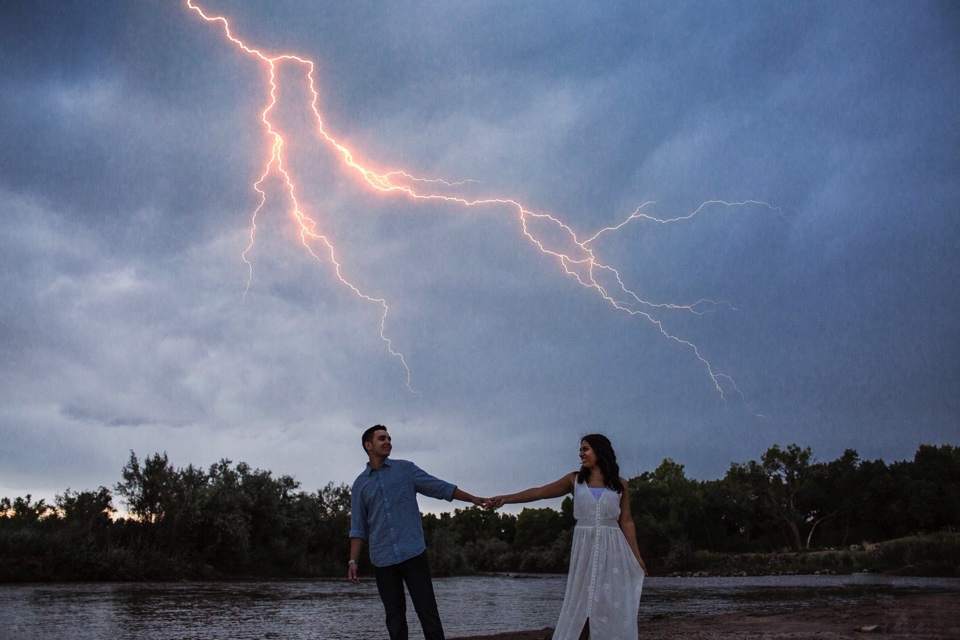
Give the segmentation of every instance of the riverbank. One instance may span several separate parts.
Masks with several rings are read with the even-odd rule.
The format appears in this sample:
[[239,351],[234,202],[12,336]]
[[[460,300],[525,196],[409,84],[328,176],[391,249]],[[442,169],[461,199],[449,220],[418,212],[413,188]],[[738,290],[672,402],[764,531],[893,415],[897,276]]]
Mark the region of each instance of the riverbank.
[[[960,639],[960,593],[912,593],[897,596],[889,601],[854,605],[814,606],[757,612],[696,616],[657,616],[645,619],[641,607],[640,640],[670,640],[681,638],[688,640],[866,640],[872,637],[890,637],[907,640]],[[456,640],[551,640],[552,629],[460,638]]]
[[960,577],[960,533],[939,533],[925,536],[911,536],[872,544],[854,545],[845,549],[814,550],[798,552],[733,554],[696,551],[682,562],[683,568],[665,568],[662,574],[674,576],[733,576],[850,574],[863,572],[905,576]]

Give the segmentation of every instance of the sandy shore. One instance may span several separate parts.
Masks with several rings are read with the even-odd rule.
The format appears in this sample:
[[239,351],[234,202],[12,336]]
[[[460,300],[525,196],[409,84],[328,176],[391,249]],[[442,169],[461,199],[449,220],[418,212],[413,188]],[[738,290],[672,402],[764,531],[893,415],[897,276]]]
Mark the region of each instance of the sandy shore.
[[[640,640],[688,639],[693,640],[774,639],[779,640],[829,640],[846,639],[867,640],[871,637],[885,637],[909,640],[952,638],[960,639],[960,593],[922,593],[899,596],[891,602],[877,604],[815,607],[746,614],[742,613],[695,617],[658,617],[640,620]],[[458,640],[551,640],[552,629],[463,638]]]

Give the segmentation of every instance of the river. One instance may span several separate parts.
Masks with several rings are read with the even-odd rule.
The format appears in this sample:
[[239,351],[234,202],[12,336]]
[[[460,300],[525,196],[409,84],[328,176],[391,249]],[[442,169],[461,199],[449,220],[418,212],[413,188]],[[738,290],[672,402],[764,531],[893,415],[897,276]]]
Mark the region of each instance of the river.
[[[355,586],[342,580],[263,582],[98,583],[0,585],[0,638],[14,640],[49,638],[84,640],[149,638],[153,640],[222,639],[366,640],[386,637],[381,605],[372,579]],[[960,579],[906,578],[856,573],[849,576],[806,576],[695,578],[650,577],[645,582],[639,617],[691,615],[818,605],[884,601],[919,590],[960,591]],[[434,579],[447,637],[457,637],[554,626],[562,601],[566,576],[501,575]],[[409,606],[413,639],[419,636],[419,626]]]

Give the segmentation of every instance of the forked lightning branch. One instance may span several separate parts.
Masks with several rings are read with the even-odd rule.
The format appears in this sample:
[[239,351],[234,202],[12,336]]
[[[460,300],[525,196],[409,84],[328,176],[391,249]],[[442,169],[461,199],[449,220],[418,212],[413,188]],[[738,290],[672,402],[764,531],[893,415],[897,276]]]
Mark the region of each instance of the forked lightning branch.
[[414,392],[410,369],[402,353],[394,349],[386,327],[390,309],[386,299],[365,293],[349,280],[334,246],[313,217],[307,214],[298,197],[297,179],[285,156],[286,137],[274,121],[274,110],[278,103],[277,73],[281,66],[292,66],[300,70],[310,101],[309,107],[319,144],[340,159],[344,171],[351,172],[372,190],[388,196],[420,201],[441,201],[460,208],[480,208],[506,211],[517,218],[518,228],[533,248],[551,259],[575,282],[598,295],[614,309],[642,319],[653,325],[664,338],[677,343],[699,360],[721,398],[725,398],[725,389],[741,394],[732,378],[716,370],[694,343],[668,330],[659,314],[671,310],[698,314],[717,303],[704,299],[691,304],[655,302],[642,298],[626,283],[617,269],[603,261],[593,245],[601,236],[614,233],[637,221],[666,224],[689,220],[709,208],[756,206],[777,210],[767,203],[751,200],[736,202],[709,200],[689,214],[666,219],[650,216],[642,210],[651,203],[644,203],[618,223],[583,238],[569,225],[549,212],[534,210],[514,199],[505,197],[470,198],[456,193],[465,183],[415,177],[405,170],[378,171],[356,161],[357,155],[330,135],[318,106],[319,100],[314,61],[291,53],[266,53],[248,44],[234,33],[227,18],[208,14],[192,0],[186,0],[187,6],[205,21],[220,26],[224,35],[240,52],[256,61],[264,68],[265,82],[264,86],[265,104],[259,117],[266,139],[262,174],[253,186],[259,197],[259,203],[251,214],[249,244],[242,254],[248,266],[248,289],[253,275],[253,267],[247,256],[255,244],[258,216],[267,199],[266,184],[269,177],[279,177],[285,191],[284,197],[304,248],[317,261],[330,263],[336,278],[359,298],[380,308],[380,336],[389,352],[405,368],[407,388]]

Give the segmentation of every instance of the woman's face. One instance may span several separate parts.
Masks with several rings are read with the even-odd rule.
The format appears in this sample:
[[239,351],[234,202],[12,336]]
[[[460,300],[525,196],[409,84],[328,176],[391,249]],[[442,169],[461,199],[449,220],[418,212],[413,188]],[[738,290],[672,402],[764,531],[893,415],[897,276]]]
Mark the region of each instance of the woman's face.
[[580,444],[580,448],[579,453],[582,466],[588,469],[596,467],[597,460],[595,452],[587,441],[583,440]]

